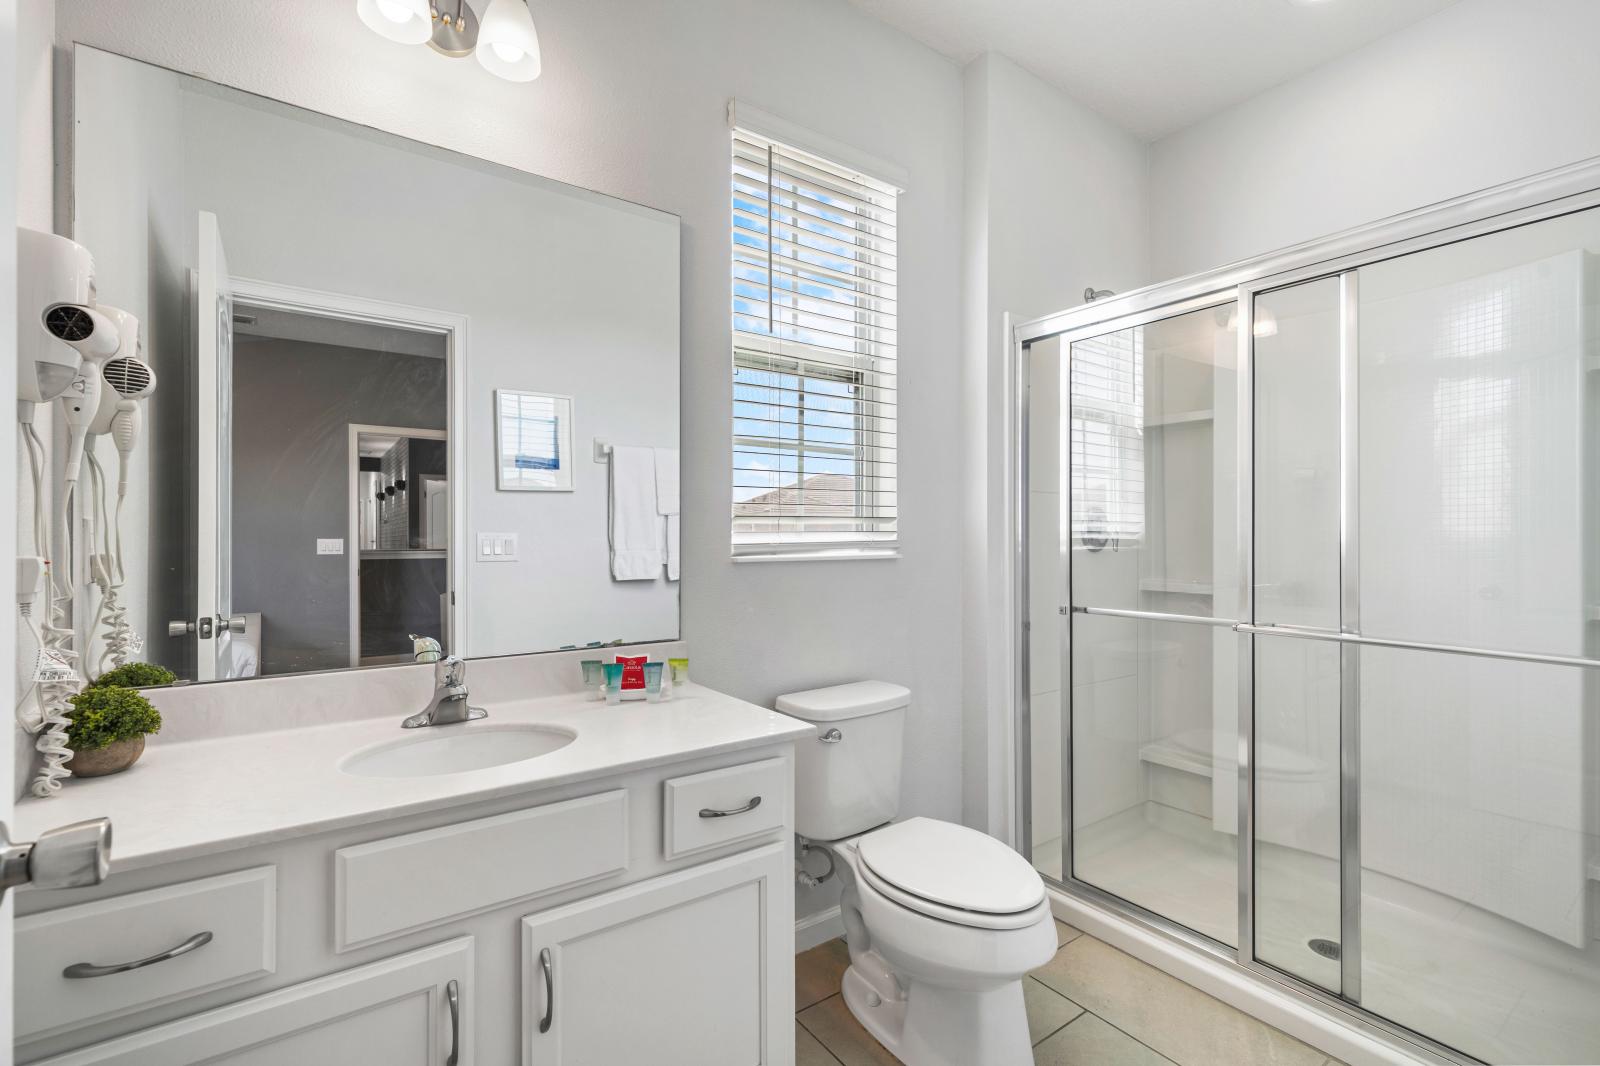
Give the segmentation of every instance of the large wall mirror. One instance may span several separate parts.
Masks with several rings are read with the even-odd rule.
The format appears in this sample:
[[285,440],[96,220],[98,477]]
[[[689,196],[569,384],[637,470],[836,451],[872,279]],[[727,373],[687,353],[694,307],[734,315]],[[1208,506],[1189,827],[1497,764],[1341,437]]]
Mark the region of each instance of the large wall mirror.
[[[419,637],[474,658],[679,637],[677,560],[668,558],[679,434],[679,230],[677,217],[282,104],[81,45],[74,49],[70,235],[94,254],[98,300],[135,314],[155,388],[141,399],[142,429],[130,449],[107,434],[91,439],[98,477],[78,499],[77,557],[120,553],[117,595],[133,634],[134,658],[166,665],[184,680],[220,680],[413,661]],[[91,677],[110,659],[99,588],[85,581],[73,611]],[[612,525],[626,524],[631,547],[658,527],[660,566],[616,565]],[[673,499],[634,483],[652,468]]]

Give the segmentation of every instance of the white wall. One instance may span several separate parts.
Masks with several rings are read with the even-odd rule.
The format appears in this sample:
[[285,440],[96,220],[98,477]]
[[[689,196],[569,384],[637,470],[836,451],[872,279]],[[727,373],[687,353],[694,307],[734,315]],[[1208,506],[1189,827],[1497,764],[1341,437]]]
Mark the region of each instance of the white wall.
[[[54,0],[32,0],[22,14],[14,11],[15,4],[5,4],[7,18],[15,27],[15,67],[0,63],[0,70],[14,70],[15,84],[4,91],[15,92],[15,109],[10,98],[0,105],[0,112],[15,120],[15,141],[0,138],[0,143],[14,144],[15,157],[1,160],[9,181],[13,172],[16,224],[41,231],[52,230],[53,212],[51,27],[54,20]],[[16,776],[8,795],[25,787],[33,759],[32,737],[14,729],[14,750],[10,761]],[[0,445],[0,468],[13,470],[17,487],[30,482],[27,459],[16,446],[17,434],[7,431],[7,442]],[[13,528],[0,533],[0,537],[14,536],[17,544],[31,544],[32,513],[18,507]],[[31,640],[12,641],[4,636],[11,630],[0,628],[0,641],[18,649],[12,662],[19,666],[26,660],[29,666],[36,647]],[[10,410],[16,378],[9,370],[0,373],[6,410]],[[13,346],[17,333],[14,326],[0,321],[0,344]],[[48,412],[41,412],[34,424],[48,442],[52,428]],[[20,674],[8,685],[0,674],[0,691],[21,691],[22,678]],[[7,487],[0,499],[19,499],[16,487]],[[15,283],[2,283],[6,293],[15,294]],[[0,912],[0,920],[8,920],[8,912]],[[0,550],[0,559],[14,553]],[[0,663],[0,671],[14,668]],[[8,210],[6,203],[0,203],[0,211]],[[0,1047],[9,1046],[0,1038]]]
[[[962,87],[960,71],[938,55],[837,0],[706,0],[694,3],[593,0],[583,4],[533,3],[546,63],[541,79],[525,86],[498,81],[474,65],[383,42],[358,22],[351,4],[312,0],[120,3],[115,0],[61,0],[57,42],[77,40],[676,213],[682,217],[684,623],[697,679],[762,704],[797,688],[870,676],[905,683],[915,690],[903,786],[904,812],[958,819],[961,809],[961,528],[948,515],[962,464],[960,346]],[[900,212],[902,360],[901,485],[902,557],[895,561],[734,565],[729,558],[729,299],[726,104],[734,96],[894,162],[910,173]],[[802,898],[802,911],[824,901]]]
[[[18,93],[21,77],[0,83],[0,217],[18,210]],[[15,244],[0,245],[0,351],[9,351],[14,360],[17,316]],[[0,0],[0,70],[19,70],[18,14],[14,0]],[[0,904],[0,927],[7,931],[0,934],[0,1002],[12,1002],[12,892]],[[11,753],[0,753],[0,816],[10,821],[16,761]],[[10,431],[0,443],[0,470],[15,469],[17,458],[17,434]],[[0,655],[0,693],[11,693],[16,682],[13,657]],[[0,409],[9,409],[15,398],[15,376],[0,371]],[[0,559],[12,555],[17,531],[15,524],[0,525]],[[16,629],[15,615],[9,612],[0,623],[0,646],[12,645]],[[10,1047],[12,1035],[12,1011],[0,1009],[0,1047]],[[15,749],[23,744],[23,735],[13,727],[7,732]]]
[[1465,0],[1428,19],[1158,142],[1151,151],[1151,262],[1155,281],[1202,270],[1600,154],[1600,64],[1595,61],[1595,41],[1600,38],[1600,5],[1590,0]]
[[1006,313],[1014,324],[1079,303],[1084,287],[1128,289],[1149,281],[1145,252],[1146,147],[1130,135],[1001,56],[992,53],[971,63],[964,73],[967,113],[965,331],[966,434],[965,497],[966,564],[963,603],[967,633],[963,664],[966,707],[964,754],[968,821],[1004,835],[1011,801],[1006,792],[1009,722],[995,709],[1009,707],[1014,669],[1007,590],[1013,578],[1007,490],[1014,478],[1010,459],[1012,387],[1006,374],[1008,354],[1003,328]]

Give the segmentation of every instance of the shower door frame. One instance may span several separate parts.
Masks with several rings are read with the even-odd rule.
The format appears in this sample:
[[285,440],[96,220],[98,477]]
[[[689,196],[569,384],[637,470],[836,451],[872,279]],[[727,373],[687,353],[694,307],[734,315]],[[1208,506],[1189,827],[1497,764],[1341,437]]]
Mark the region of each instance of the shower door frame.
[[[1072,342],[1235,301],[1238,306],[1237,526],[1239,584],[1234,618],[1072,607],[1070,564],[1065,567],[1065,602],[1058,605],[1063,669],[1071,670],[1071,615],[1077,612],[1225,627],[1238,635],[1238,945],[1233,948],[1072,876],[1073,728],[1071,679],[1062,680],[1062,879],[1044,875],[1054,889],[1144,927],[1317,1008],[1330,1009],[1354,1029],[1429,1060],[1453,1064],[1479,1061],[1360,1007],[1359,665],[1355,649],[1367,645],[1600,669],[1600,659],[1513,652],[1367,637],[1359,634],[1358,544],[1357,270],[1364,266],[1600,206],[1600,157],[1244,261],[1100,300],[1012,326],[1009,352],[1014,430],[1008,515],[1012,528],[1014,687],[1011,695],[1016,846],[1026,855],[1032,845],[1029,517],[1029,346],[1037,341],[1059,340],[1063,365],[1070,365]],[[1340,631],[1257,624],[1254,599],[1254,310],[1259,294],[1326,278],[1340,280],[1339,409]],[[1341,991],[1337,995],[1254,957],[1254,644],[1261,637],[1332,641],[1340,646],[1340,853]],[[1061,495],[1069,500],[1070,472],[1063,464]]]

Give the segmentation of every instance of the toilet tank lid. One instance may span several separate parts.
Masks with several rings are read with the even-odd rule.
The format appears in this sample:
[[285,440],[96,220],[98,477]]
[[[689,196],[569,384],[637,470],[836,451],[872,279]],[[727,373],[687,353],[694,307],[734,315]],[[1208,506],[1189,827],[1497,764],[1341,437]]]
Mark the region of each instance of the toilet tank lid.
[[838,721],[906,707],[910,699],[910,690],[902,686],[882,681],[860,681],[779,696],[775,704],[778,710],[810,722]]

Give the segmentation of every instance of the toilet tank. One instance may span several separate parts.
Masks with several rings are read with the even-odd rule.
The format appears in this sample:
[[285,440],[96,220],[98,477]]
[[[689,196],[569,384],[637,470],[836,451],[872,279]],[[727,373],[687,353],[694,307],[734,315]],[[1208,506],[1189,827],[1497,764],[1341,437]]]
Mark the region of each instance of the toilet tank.
[[817,735],[797,742],[795,789],[796,833],[813,841],[830,841],[852,836],[890,821],[898,811],[904,721],[910,697],[909,689],[886,682],[864,681],[779,696],[777,710],[816,725]]

